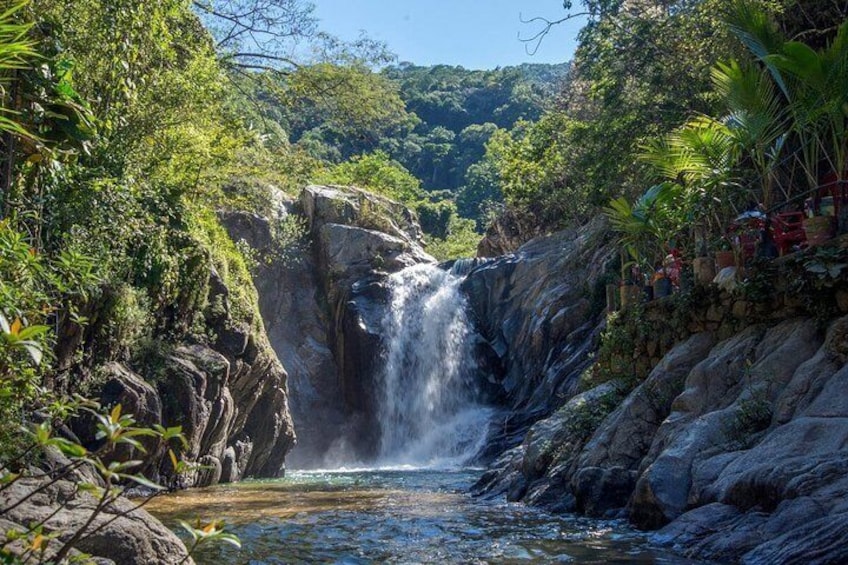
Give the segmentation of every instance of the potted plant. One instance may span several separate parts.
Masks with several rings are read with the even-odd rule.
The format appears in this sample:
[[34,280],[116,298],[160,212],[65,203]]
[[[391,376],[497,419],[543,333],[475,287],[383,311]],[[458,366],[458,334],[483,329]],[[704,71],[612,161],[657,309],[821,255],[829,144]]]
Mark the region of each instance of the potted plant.
[[638,261],[632,260],[628,260],[628,254],[623,248],[620,252],[621,262],[621,283],[619,289],[621,309],[625,309],[631,305],[639,302],[641,298],[641,271],[638,265]]
[[645,300],[651,300],[653,293],[649,278],[645,278],[644,273],[652,273],[650,259],[661,260],[667,255],[664,245],[673,237],[676,218],[673,213],[675,209],[674,203],[680,192],[680,187],[670,182],[654,185],[632,204],[624,197],[613,199],[603,211],[609,219],[612,227],[618,233],[622,265],[622,285],[621,290],[622,308],[638,299],[639,293],[644,293]]
[[716,267],[715,270],[719,272],[725,268],[736,266],[736,256],[731,243],[726,237],[723,236],[716,241],[715,262]]
[[652,283],[653,293],[653,299],[659,299],[671,295],[673,286],[670,278],[666,274],[664,267],[659,267],[655,272]]
[[[848,67],[845,63],[848,58],[848,21],[841,22],[836,33],[836,39],[817,49],[809,45],[782,37],[773,26],[760,24],[765,20],[760,12],[753,17],[745,10],[739,10],[730,19],[741,40],[769,71],[769,75],[787,102],[788,115],[792,132],[797,139],[800,151],[798,162],[810,188],[819,198],[822,188],[830,185],[831,196],[839,200],[845,196],[842,192],[848,173],[848,146],[845,142],[848,131],[846,112],[848,105]],[[830,239],[835,231],[836,217],[829,215],[813,215],[803,222],[809,245],[818,245]],[[833,202],[838,209],[841,202]]]

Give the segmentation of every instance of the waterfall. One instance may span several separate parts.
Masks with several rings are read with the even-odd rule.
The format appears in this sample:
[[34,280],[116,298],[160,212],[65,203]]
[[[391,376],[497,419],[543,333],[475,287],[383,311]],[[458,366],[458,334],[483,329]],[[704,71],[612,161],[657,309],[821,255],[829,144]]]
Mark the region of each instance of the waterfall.
[[463,258],[455,260],[450,268],[450,273],[456,276],[463,277],[467,276],[473,269],[491,262],[492,258]]
[[490,410],[478,403],[474,379],[476,367],[473,350],[475,334],[466,312],[466,300],[459,288],[463,278],[432,265],[417,265],[390,276],[391,303],[383,321],[383,330],[387,340],[384,370],[382,374],[378,416],[381,434],[380,459],[383,464],[404,464],[420,466],[460,465],[477,453],[482,446],[491,414]]

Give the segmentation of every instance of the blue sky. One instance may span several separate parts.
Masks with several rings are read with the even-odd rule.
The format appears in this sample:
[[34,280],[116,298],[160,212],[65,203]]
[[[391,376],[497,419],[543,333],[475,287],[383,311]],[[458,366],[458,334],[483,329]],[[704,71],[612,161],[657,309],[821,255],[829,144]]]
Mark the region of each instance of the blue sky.
[[576,35],[583,23],[574,21],[557,26],[544,41],[534,56],[525,53],[525,45],[518,40],[519,32],[523,37],[531,35],[539,28],[521,23],[520,15],[527,19],[536,16],[558,19],[565,14],[561,0],[314,0],[321,29],[344,39],[355,39],[363,30],[372,38],[386,42],[399,59],[421,65],[442,64],[460,65],[472,69],[486,69],[523,63],[560,63],[570,60],[576,45]]

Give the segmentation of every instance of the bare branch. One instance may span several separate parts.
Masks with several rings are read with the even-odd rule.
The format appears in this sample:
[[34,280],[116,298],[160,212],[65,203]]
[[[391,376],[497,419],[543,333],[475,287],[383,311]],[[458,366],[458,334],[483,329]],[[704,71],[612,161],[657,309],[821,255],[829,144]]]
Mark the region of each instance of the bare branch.
[[522,24],[528,25],[538,23],[542,23],[542,28],[531,36],[526,38],[521,37],[520,31],[517,39],[525,44],[525,50],[528,55],[535,55],[539,48],[543,40],[550,32],[552,28],[575,18],[595,15],[590,11],[571,13],[562,18],[555,20],[550,20],[546,18],[537,16],[529,19],[524,19],[523,15],[519,13],[519,18]]

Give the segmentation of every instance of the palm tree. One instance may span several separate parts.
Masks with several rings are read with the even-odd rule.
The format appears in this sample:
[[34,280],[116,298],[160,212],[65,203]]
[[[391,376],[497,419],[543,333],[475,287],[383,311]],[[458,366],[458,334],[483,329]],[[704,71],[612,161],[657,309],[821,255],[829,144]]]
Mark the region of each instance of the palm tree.
[[[717,93],[723,98],[728,114],[724,120],[738,147],[740,155],[749,158],[761,181],[761,195],[759,199],[767,209],[774,205],[774,186],[777,180],[775,172],[789,125],[787,112],[767,71],[750,64],[741,64],[735,61],[719,63],[712,69],[712,79]],[[784,191],[783,197],[788,198],[788,194]]]
[[610,221],[611,226],[619,235],[618,241],[622,251],[622,279],[626,280],[625,271],[628,264],[642,264],[662,259],[668,251],[666,247],[671,238],[682,228],[676,201],[680,196],[681,186],[671,182],[663,182],[650,188],[632,205],[624,196],[611,200],[603,211]]
[[732,192],[736,184],[732,175],[733,168],[738,161],[740,145],[728,123],[705,116],[701,116],[691,120],[680,128],[662,137],[645,144],[639,158],[650,164],[662,179],[678,184],[674,203],[679,215],[684,215],[690,224],[702,225],[708,231],[720,229],[728,215],[737,213]]
[[799,41],[787,41],[780,33],[775,23],[750,2],[740,2],[730,16],[730,24],[733,31],[763,65],[782,94],[791,120],[792,131],[797,138],[803,170],[811,189],[818,188],[820,180],[820,165],[825,162],[829,171],[835,174],[839,182],[843,182],[848,164],[848,143],[846,126],[848,121],[848,59],[848,20],[840,25],[832,42],[818,51]]
[[0,131],[27,136],[28,132],[16,121],[7,115],[14,114],[14,92],[9,87],[14,81],[13,75],[16,71],[29,68],[31,60],[37,56],[34,46],[34,42],[28,39],[27,35],[32,27],[32,23],[19,23],[16,16],[30,1],[26,0],[17,3],[0,14]]

